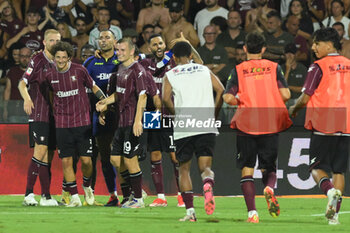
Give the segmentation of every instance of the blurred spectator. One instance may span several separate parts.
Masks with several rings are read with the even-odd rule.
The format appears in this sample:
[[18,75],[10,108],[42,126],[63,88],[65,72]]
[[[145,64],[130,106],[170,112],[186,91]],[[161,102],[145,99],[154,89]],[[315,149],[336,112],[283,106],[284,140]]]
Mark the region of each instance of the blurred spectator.
[[[325,16],[327,17],[331,15],[332,15],[332,8],[331,10],[332,6],[331,7],[333,0],[324,0],[325,8],[326,8],[325,12],[326,14]],[[344,14],[345,16],[349,16],[348,14],[349,12],[350,0],[342,0],[342,1],[344,4]]]
[[338,32],[340,39],[341,37],[342,51],[341,49],[340,54],[350,59],[350,40],[345,39],[344,37],[345,33],[345,29],[343,24],[341,22],[337,22],[333,24],[332,27],[333,28]]
[[313,23],[314,31],[315,31],[320,28],[321,28],[322,22],[323,18],[324,20],[325,12],[325,5],[324,0],[307,0],[307,6],[308,12],[311,17]]
[[[43,7],[40,15],[43,20],[45,16],[45,11],[49,10],[48,11],[50,15],[50,19],[48,23],[45,26],[43,30],[44,31],[48,29],[55,29],[57,25],[58,22],[64,22],[68,25],[73,25],[74,21],[74,17],[71,13],[70,11],[70,7],[58,7],[58,0],[47,0],[47,4],[46,7]],[[75,35],[75,32],[73,28],[70,28],[72,34]]]
[[[24,45],[18,42],[11,45],[11,46],[8,50],[8,56],[7,60],[5,60],[3,68],[3,70],[7,72],[12,66],[19,65],[19,59],[20,49],[24,47]],[[0,76],[2,77],[1,73]],[[2,70],[1,71],[2,73]]]
[[154,33],[156,34],[160,34],[161,35],[163,31],[163,28],[158,24],[154,26]]
[[223,73],[221,72],[228,62],[227,54],[225,49],[223,46],[215,44],[216,36],[216,32],[215,27],[209,25],[204,28],[204,30],[203,35],[205,39],[205,44],[199,48],[197,50],[199,54],[203,61],[203,64],[207,66],[211,71],[219,77],[224,86],[225,86],[228,73]]
[[[286,26],[287,30],[294,38],[294,42],[296,46],[297,50],[296,55],[295,53],[296,60],[302,62],[306,65],[306,63],[308,60],[308,56],[309,52],[307,40],[305,38],[298,34],[300,22],[298,17],[294,15],[289,15],[286,21]],[[308,63],[307,66],[309,65]]]
[[340,0],[333,0],[331,3],[331,15],[324,19],[322,22],[325,27],[330,27],[336,22],[342,22],[345,27],[345,33],[344,38],[349,39],[349,33],[350,23],[350,19],[348,18],[344,15],[345,13],[344,3]]
[[230,10],[233,10],[239,12],[242,20],[242,25],[245,25],[245,21],[247,12],[251,10],[252,9],[253,1],[254,0],[228,0],[227,2],[229,11]]
[[109,24],[110,17],[110,13],[109,9],[105,7],[100,7],[102,8],[98,8],[97,17],[97,19],[98,25],[90,32],[89,37],[89,44],[93,45],[95,48],[99,48],[98,42],[100,30],[109,30],[113,32],[116,38],[116,40],[118,40],[122,38],[122,32],[120,28],[116,26],[112,25]]
[[308,13],[307,6],[304,2],[303,0],[292,0],[290,3],[289,8],[289,12],[288,16],[292,15],[296,16],[299,20],[300,24],[299,25],[299,29],[297,33],[299,35],[303,37],[308,40],[311,40],[311,36],[314,30],[313,29],[313,24],[311,19]]
[[[29,8],[34,6],[38,9],[42,9],[43,7],[47,5],[47,0],[25,0],[25,7],[24,12],[27,12]],[[25,18],[24,16],[23,18]]]
[[[128,28],[124,30],[123,33],[123,38],[128,37],[129,37],[132,42],[136,45],[138,41],[138,36],[139,36],[135,29],[131,28]],[[138,47],[137,49],[139,50]]]
[[57,31],[60,33],[61,37],[61,41],[64,41],[70,43],[72,45],[74,53],[72,58],[80,58],[77,56],[77,52],[78,46],[72,39],[72,35],[69,29],[69,26],[64,22],[59,22],[57,25]]
[[87,33],[85,18],[79,17],[77,19],[76,17],[74,24],[75,24],[75,28],[77,32],[77,35],[72,38],[73,44],[74,42],[77,46],[77,49],[76,58],[80,58],[81,54],[80,55],[82,47],[89,42],[89,36]]
[[204,3],[205,1],[206,8],[198,12],[195,17],[194,23],[194,27],[197,31],[198,36],[200,40],[200,45],[204,45],[205,41],[204,37],[203,36],[203,32],[205,27],[210,24],[211,19],[215,17],[216,16],[222,16],[226,18],[227,20],[227,16],[228,10],[218,5],[218,0],[205,0]]
[[83,64],[87,58],[92,57],[90,56],[94,56],[95,50],[94,46],[93,46],[89,44],[85,44],[82,48],[80,52],[81,56],[80,57],[80,63]]
[[228,57],[230,64],[230,65],[234,65],[235,57],[235,48],[238,46],[243,46],[245,42],[245,32],[241,30],[241,20],[239,12],[235,11],[230,11],[228,14],[227,24],[228,26],[227,30],[218,36],[216,40],[216,44],[223,46],[227,52]]
[[172,40],[180,37],[180,33],[182,32],[184,37],[191,43],[193,47],[197,47],[199,43],[199,39],[195,30],[192,24],[186,21],[186,20],[183,16],[183,5],[180,0],[174,1],[176,0],[173,0],[168,7],[169,7],[169,9],[171,20],[170,24],[166,27],[164,29],[162,33],[162,35],[165,41],[167,47],[169,50],[170,44]]
[[105,1],[107,6],[111,11],[111,19],[115,19],[119,21],[120,23],[119,27],[123,29],[128,28],[126,27],[131,27],[132,21],[134,17],[134,5],[133,1],[129,0],[107,0],[109,1]]
[[141,33],[143,26],[147,24],[157,25],[158,24],[163,28],[165,28],[170,22],[170,17],[168,8],[164,8],[164,0],[151,0],[151,6],[141,10],[139,13],[136,26],[136,32]]
[[1,21],[0,25],[2,30],[8,34],[10,38],[14,36],[22,30],[25,25],[23,21],[15,16],[17,15],[16,14],[13,7],[10,2],[11,1],[6,0],[1,3],[0,7],[1,17]]
[[113,25],[118,27],[121,28],[121,24],[120,24],[119,20],[115,19],[111,19],[110,21],[110,25]]
[[220,16],[215,16],[217,17],[212,18],[210,22],[210,25],[215,27],[215,28],[217,32],[217,36],[221,34],[222,32],[226,31],[227,27],[228,27],[227,22],[227,21],[224,17]]
[[238,47],[236,47],[235,52],[235,64],[237,65],[247,60],[247,54],[244,52],[243,45],[238,45]]
[[267,30],[264,34],[266,41],[267,48],[264,54],[263,53],[263,58],[271,60],[278,63],[282,63],[285,60],[284,49],[286,45],[294,42],[294,38],[293,37],[290,33],[283,31],[281,27],[282,23],[280,16],[278,12],[273,10],[269,12],[267,16],[268,20],[267,25]]
[[268,4],[268,0],[254,0],[254,5],[255,3],[256,8],[249,10],[246,15],[245,22],[245,30],[246,32],[250,32],[256,30],[260,32],[266,31],[267,27],[267,14],[273,10],[274,9],[269,8],[267,2]]
[[285,52],[286,59],[285,63],[281,66],[284,73],[284,76],[288,84],[288,86],[291,92],[291,96],[290,100],[286,103],[288,105],[286,106],[291,106],[295,104],[297,99],[301,94],[301,92],[307,73],[307,68],[302,64],[298,62],[297,63],[296,56],[297,50],[296,46],[292,43],[291,44],[287,44],[284,49],[284,54]]
[[26,47],[20,48],[19,61],[19,66],[13,66],[6,75],[7,79],[6,86],[4,94],[4,108],[3,117],[4,121],[7,121],[11,123],[25,123],[27,119],[28,119],[23,110],[23,100],[18,89],[18,83],[25,71],[29,62],[32,53],[30,49]]
[[44,33],[39,29],[39,25],[38,25],[40,18],[39,11],[35,8],[29,8],[26,14],[26,22],[27,26],[22,29],[17,35],[7,41],[6,46],[8,48],[14,43],[18,42],[18,41],[23,44],[27,47],[33,50],[37,51],[44,48],[42,43],[44,35]]
[[149,49],[149,39],[151,35],[155,34],[154,31],[154,26],[150,24],[146,24],[145,26],[144,24],[141,35],[144,42],[144,44],[139,48],[140,52],[145,54],[147,55],[151,54],[151,51]]

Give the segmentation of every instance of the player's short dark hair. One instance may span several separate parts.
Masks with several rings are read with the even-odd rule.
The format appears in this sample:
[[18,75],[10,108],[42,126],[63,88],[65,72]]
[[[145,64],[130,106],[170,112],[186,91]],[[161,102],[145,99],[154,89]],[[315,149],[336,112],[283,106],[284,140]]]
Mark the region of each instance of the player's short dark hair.
[[148,40],[148,43],[150,43],[153,38],[157,37],[161,37],[163,39],[162,35],[158,34],[154,34],[150,36]]
[[261,53],[262,48],[266,45],[265,38],[261,33],[254,31],[255,32],[248,33],[245,39],[245,43],[248,53],[253,54],[257,54]]
[[116,38],[116,37],[113,31],[109,29],[103,29],[99,32],[99,36],[102,32],[108,31],[106,32],[110,32],[113,36],[115,40]]
[[341,50],[342,46],[341,47],[340,37],[337,31],[333,28],[323,28],[325,29],[320,29],[314,32],[313,37],[313,41],[316,42],[332,42],[333,45],[335,49],[340,50]]
[[344,29],[342,30],[345,30],[344,24],[341,22],[335,22],[332,26],[332,27],[335,26],[340,26]]
[[85,44],[81,49],[82,52],[85,48],[85,50],[91,50],[89,49],[94,50],[95,50],[95,47],[93,45],[89,44]]
[[53,47],[52,50],[52,54],[54,55],[59,51],[66,51],[69,58],[71,58],[73,56],[74,52],[73,47],[70,43],[62,41],[57,42]]
[[191,47],[187,42],[181,41],[179,42],[178,42],[174,45],[173,49],[172,49],[175,56],[176,57],[180,58],[181,57],[190,57],[192,51]]
[[130,38],[126,37],[121,39],[120,39],[116,42],[119,43],[127,43],[130,50],[131,49],[135,49],[135,45],[136,46],[132,41]]
[[273,18],[271,17],[276,17],[277,19],[281,21],[282,20],[281,16],[279,12],[275,10],[272,10],[266,15],[268,19]]

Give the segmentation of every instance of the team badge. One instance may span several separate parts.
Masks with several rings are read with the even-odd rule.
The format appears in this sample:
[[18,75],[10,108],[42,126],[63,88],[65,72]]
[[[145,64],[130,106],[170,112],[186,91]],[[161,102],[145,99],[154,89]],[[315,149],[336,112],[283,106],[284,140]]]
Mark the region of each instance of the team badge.
[[72,81],[76,81],[76,76],[72,76],[70,77]]

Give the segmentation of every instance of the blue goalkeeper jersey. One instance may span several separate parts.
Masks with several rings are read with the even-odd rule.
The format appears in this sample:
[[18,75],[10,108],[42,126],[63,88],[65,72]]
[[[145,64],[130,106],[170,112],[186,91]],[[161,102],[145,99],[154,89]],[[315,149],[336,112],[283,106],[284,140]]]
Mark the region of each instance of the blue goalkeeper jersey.
[[110,77],[112,73],[116,71],[118,63],[120,62],[117,60],[117,56],[115,53],[113,57],[112,57],[107,60],[104,58],[97,58],[93,56],[89,57],[83,64],[86,68],[98,87],[105,93],[106,93],[107,88],[109,80]]

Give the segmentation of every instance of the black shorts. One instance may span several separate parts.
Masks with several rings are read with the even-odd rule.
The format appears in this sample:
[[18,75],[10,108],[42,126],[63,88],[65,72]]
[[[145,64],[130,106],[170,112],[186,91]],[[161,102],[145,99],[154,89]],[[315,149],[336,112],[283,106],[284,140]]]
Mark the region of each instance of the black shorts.
[[310,144],[310,159],[309,166],[310,170],[315,169],[321,169],[327,172],[340,173],[345,173],[347,169],[348,163],[349,147],[350,137],[346,136],[334,136],[318,135],[312,134]]
[[175,147],[173,134],[173,130],[172,128],[168,128],[166,129],[152,129],[148,130],[148,148],[147,148],[149,152],[157,151],[166,152],[175,152]]
[[259,164],[258,169],[265,169],[269,171],[276,171],[276,164],[278,149],[278,134],[270,134],[268,135],[237,135],[237,155],[236,159],[238,168],[241,169],[245,167],[254,168],[256,163],[256,158],[258,157]]
[[55,150],[56,148],[56,143],[55,124],[53,120],[49,122],[51,123],[45,122],[29,122],[29,144],[32,149],[35,145],[35,143],[39,145],[47,145],[49,150]]
[[57,142],[59,157],[61,158],[68,157],[72,157],[78,153],[78,156],[85,156],[92,157],[93,153],[92,136],[91,124],[87,126],[85,126],[70,128],[57,128],[56,131]]
[[113,139],[112,144],[111,156],[123,156],[127,158],[132,158],[137,155],[138,156],[142,153],[143,149],[144,143],[142,143],[143,133],[140,137],[136,137],[133,133],[133,128],[132,126],[128,126],[126,127],[119,127],[116,131]]
[[176,150],[176,157],[179,162],[186,162],[192,159],[193,154],[195,154],[197,158],[201,156],[210,156],[212,157],[214,153],[215,144],[216,140],[216,135],[214,134],[202,134],[193,136],[189,137],[186,137],[181,139],[175,140]]

